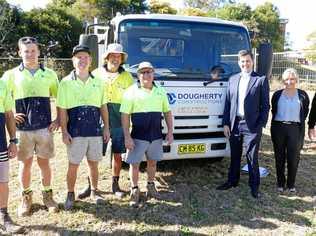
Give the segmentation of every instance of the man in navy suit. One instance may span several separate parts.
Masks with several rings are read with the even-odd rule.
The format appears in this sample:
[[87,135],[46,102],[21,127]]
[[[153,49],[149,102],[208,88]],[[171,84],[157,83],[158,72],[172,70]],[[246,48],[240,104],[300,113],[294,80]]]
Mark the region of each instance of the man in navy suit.
[[267,124],[269,109],[269,86],[268,81],[265,76],[260,76],[253,71],[253,56],[251,52],[246,50],[241,50],[238,54],[238,62],[241,72],[230,77],[227,90],[223,119],[224,133],[227,138],[229,138],[231,150],[231,160],[228,177],[228,181],[217,187],[217,190],[226,190],[237,186],[240,178],[240,165],[243,148],[247,159],[249,174],[249,185],[251,189],[251,194],[254,198],[258,198],[258,192],[260,181],[258,158],[259,145],[262,133],[262,128]]

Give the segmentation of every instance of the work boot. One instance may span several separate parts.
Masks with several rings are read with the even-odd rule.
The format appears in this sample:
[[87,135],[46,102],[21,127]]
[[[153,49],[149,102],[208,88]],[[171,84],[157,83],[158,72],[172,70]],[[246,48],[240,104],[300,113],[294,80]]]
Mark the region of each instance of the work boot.
[[94,204],[98,204],[96,205],[103,203],[104,201],[104,199],[100,194],[98,190],[91,190],[91,192],[90,199],[96,203]]
[[1,213],[0,220],[2,222],[0,222],[5,233],[8,234],[20,234],[25,232],[24,227],[21,226],[13,222],[11,218],[8,213]]
[[158,192],[155,186],[155,183],[153,182],[148,182],[147,185],[146,197],[149,199],[150,198],[157,198],[158,194]]
[[119,197],[122,198],[124,194],[122,190],[120,189],[119,184],[119,176],[112,176],[112,190],[113,194],[114,194]]
[[32,201],[32,196],[33,192],[31,191],[27,193],[23,192],[22,193],[22,201],[19,207],[18,208],[18,216],[21,217],[27,216],[30,215],[31,211]]
[[74,206],[75,196],[74,192],[69,192],[68,191],[67,196],[64,206],[65,210],[67,210],[67,211],[72,209]]
[[131,190],[130,197],[130,201],[129,205],[133,207],[138,207],[139,202],[139,198],[140,192],[138,187],[133,187]]
[[79,193],[77,197],[79,199],[83,199],[89,197],[91,194],[91,186],[90,179],[88,176],[87,180],[88,178],[88,186]]
[[42,191],[43,198],[43,202],[44,204],[47,208],[50,213],[54,213],[58,212],[58,204],[54,201],[53,196],[53,192],[51,188],[49,191]]

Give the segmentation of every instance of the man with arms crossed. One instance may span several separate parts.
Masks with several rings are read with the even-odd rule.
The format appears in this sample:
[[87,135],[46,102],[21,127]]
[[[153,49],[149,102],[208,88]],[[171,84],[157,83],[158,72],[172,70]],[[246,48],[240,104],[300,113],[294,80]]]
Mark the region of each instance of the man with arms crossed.
[[[139,80],[136,84],[133,85],[124,93],[122,103],[120,110],[122,114],[122,123],[125,139],[125,145],[128,150],[126,162],[130,164],[130,176],[131,184],[130,205],[136,207],[138,206],[140,192],[138,187],[139,167],[144,155],[146,154],[147,160],[147,172],[148,178],[146,194],[147,198],[156,197],[157,191],[154,182],[156,170],[156,163],[163,157],[162,138],[162,132],[161,117],[163,112],[167,127],[166,139],[169,146],[173,141],[173,128],[172,115],[165,90],[154,83],[154,69],[150,62],[143,62],[139,64],[137,73]],[[130,120],[132,123],[132,130],[130,134]]]
[[[67,184],[68,192],[65,204],[65,210],[70,210],[74,207],[75,195],[74,190],[77,177],[78,166],[86,155],[89,168],[89,177],[91,181],[91,199],[98,203],[102,198],[97,191],[99,174],[98,169],[98,164],[102,159],[102,152],[103,140],[108,143],[109,137],[108,113],[106,104],[107,98],[104,83],[101,79],[92,75],[89,70],[92,60],[89,48],[83,45],[77,45],[73,50],[72,57],[73,65],[75,69],[66,77],[61,82],[58,91],[57,104],[60,114],[60,121],[62,132],[62,137],[63,141],[67,146],[67,153],[69,161],[67,176]],[[103,135],[102,133],[100,118],[102,118],[104,124]]]
[[51,186],[51,181],[52,175],[49,161],[54,155],[53,131],[57,130],[59,126],[58,119],[51,121],[51,114],[50,96],[57,96],[58,79],[56,73],[40,64],[38,59],[40,55],[39,46],[37,40],[32,37],[24,37],[18,40],[19,55],[22,59],[22,63],[17,67],[8,71],[3,75],[3,79],[6,81],[15,100],[15,107],[16,111],[15,118],[19,136],[18,160],[20,161],[20,170],[19,176],[22,187],[22,201],[18,209],[18,216],[24,216],[29,215],[31,211],[32,201],[31,176],[31,169],[33,161],[33,155],[36,154],[37,158],[37,162],[40,168],[43,188],[42,192],[44,205],[48,208],[49,212],[56,212],[58,209],[58,205],[53,199],[53,194]]

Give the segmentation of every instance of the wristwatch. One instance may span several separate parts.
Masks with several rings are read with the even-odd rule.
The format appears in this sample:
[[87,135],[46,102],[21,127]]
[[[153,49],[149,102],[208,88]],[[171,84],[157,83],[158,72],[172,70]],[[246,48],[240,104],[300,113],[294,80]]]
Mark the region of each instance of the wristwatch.
[[18,144],[19,141],[18,138],[13,138],[9,140],[9,142],[14,144]]

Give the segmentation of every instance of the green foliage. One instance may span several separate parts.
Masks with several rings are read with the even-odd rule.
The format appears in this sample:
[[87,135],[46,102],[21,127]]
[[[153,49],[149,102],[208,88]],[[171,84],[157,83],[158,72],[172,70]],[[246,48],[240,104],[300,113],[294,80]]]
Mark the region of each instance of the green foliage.
[[311,51],[307,53],[306,52],[306,57],[310,60],[315,63],[316,61],[316,29],[315,31],[308,35],[307,37],[307,41],[308,41],[310,45],[307,49],[311,50],[313,51]]
[[190,7],[183,9],[181,12],[181,14],[191,16],[207,16],[207,12],[204,11],[198,8],[195,8]]
[[268,42],[272,43],[274,51],[283,51],[284,43],[285,40],[281,30],[279,12],[277,8],[273,4],[269,3],[265,3],[254,10],[251,9],[249,5],[245,4],[229,4],[219,9],[214,10],[209,12],[209,16],[215,16],[219,18],[228,20],[239,21],[246,25],[248,29],[254,33],[254,37],[252,40],[253,47],[258,47],[259,44],[263,42]]
[[284,43],[284,37],[282,34],[280,24],[280,20],[278,8],[271,3],[266,2],[266,3],[256,8],[253,13],[253,18],[258,25],[258,29],[257,38],[254,39],[254,46],[258,46],[259,43],[264,42],[271,42],[274,49],[274,51],[283,51]]
[[168,14],[176,14],[177,12],[177,10],[171,7],[170,3],[162,1],[156,0],[150,0],[149,5],[149,10],[151,13]]
[[94,17],[104,21],[109,20],[115,16],[117,12],[124,14],[144,13],[147,8],[146,3],[145,5],[145,0],[77,0],[72,6],[72,12],[74,12],[75,16],[84,21],[92,22]]
[[12,6],[9,4],[4,0],[0,0],[0,46],[1,52],[0,50],[0,55],[4,55],[7,56],[6,53],[12,51],[14,51],[15,46],[14,42],[19,38],[19,33],[16,27],[16,25],[20,24],[21,22],[21,10],[16,7]]
[[228,3],[235,3],[235,0],[184,0],[184,3],[187,8],[194,8],[199,9],[203,11],[207,11],[216,9],[223,6]]
[[56,6],[60,7],[67,8],[73,5],[76,1],[77,0],[52,0],[52,1],[50,5]]
[[61,57],[70,57],[72,48],[78,43],[79,36],[82,31],[82,25],[80,21],[76,18],[68,13],[63,9],[57,6],[51,5],[44,9],[34,9],[28,12],[24,13],[23,18],[24,24],[18,27],[19,31],[23,35],[30,35],[36,37],[39,41],[44,47],[48,45],[50,41],[56,41],[60,42],[59,49],[60,50],[54,51],[54,56]]

